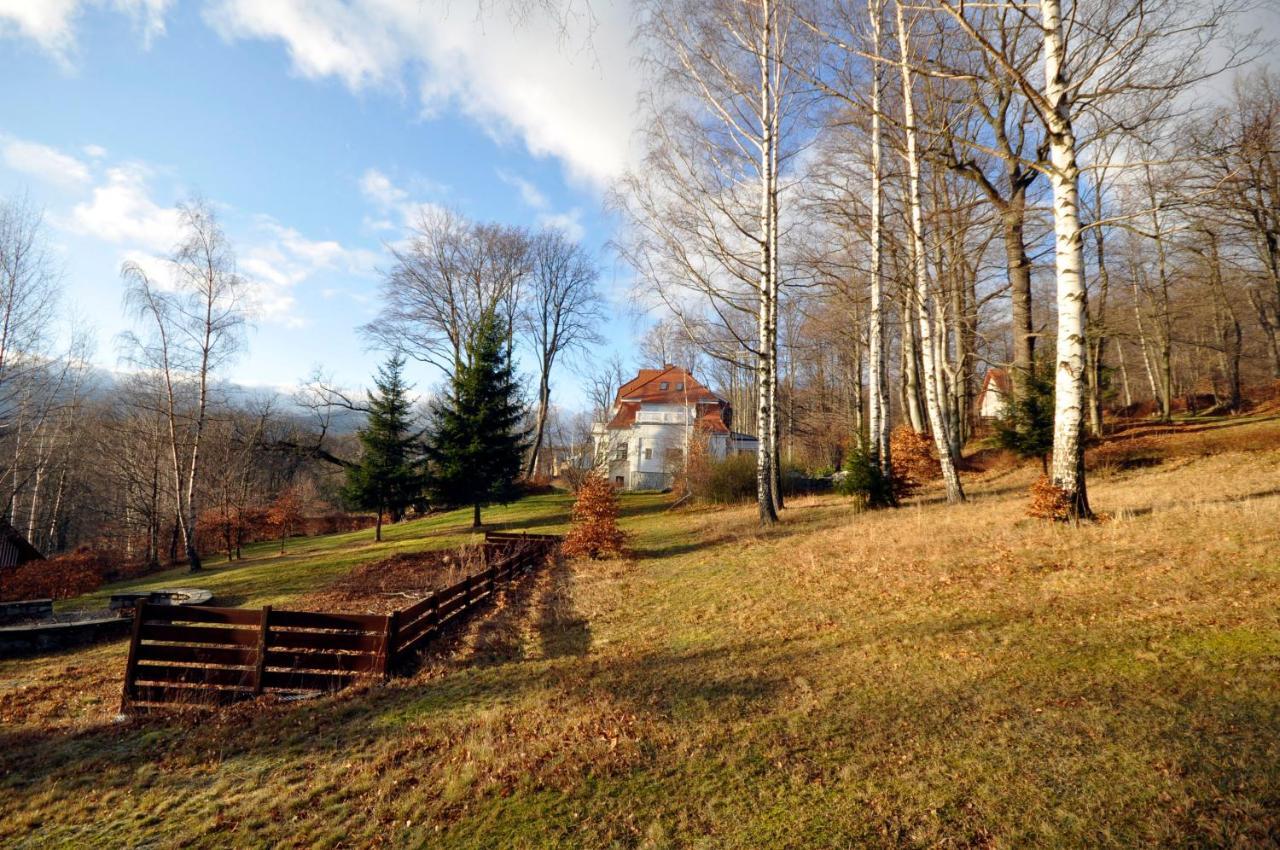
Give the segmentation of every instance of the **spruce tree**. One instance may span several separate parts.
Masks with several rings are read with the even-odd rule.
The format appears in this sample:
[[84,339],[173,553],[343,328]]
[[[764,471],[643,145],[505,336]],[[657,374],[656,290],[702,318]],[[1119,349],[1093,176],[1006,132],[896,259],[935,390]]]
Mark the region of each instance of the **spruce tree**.
[[449,396],[433,406],[427,449],[429,464],[429,486],[434,498],[448,504],[473,506],[473,528],[481,527],[481,508],[493,503],[507,503],[516,496],[515,482],[520,473],[528,434],[521,426],[525,414],[504,334],[493,313],[484,318],[465,362],[456,371]]
[[384,513],[394,522],[400,520],[411,505],[422,497],[424,482],[422,462],[421,432],[415,432],[407,385],[403,379],[404,358],[397,354],[380,367],[375,382],[376,392],[368,392],[368,417],[366,425],[358,434],[362,449],[359,464],[348,468],[344,494],[347,501],[357,507],[378,512],[374,539],[380,541]]
[[1020,378],[1020,392],[1006,404],[1003,416],[994,423],[996,443],[1002,448],[1012,451],[1022,458],[1039,458],[1044,472],[1048,475],[1048,459],[1053,450],[1055,384],[1052,371],[1042,367]]

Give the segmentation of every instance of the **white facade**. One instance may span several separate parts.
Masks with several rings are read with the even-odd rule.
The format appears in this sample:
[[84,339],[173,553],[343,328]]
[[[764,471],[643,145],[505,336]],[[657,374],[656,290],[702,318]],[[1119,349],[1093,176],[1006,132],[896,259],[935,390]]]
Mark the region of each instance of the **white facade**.
[[671,486],[673,475],[683,464],[690,442],[696,439],[705,440],[709,455],[718,460],[732,452],[756,451],[758,441],[753,437],[729,433],[708,433],[696,427],[696,405],[646,403],[627,428],[607,428],[602,422],[595,426],[596,455],[611,481],[620,488],[631,490],[664,489]]

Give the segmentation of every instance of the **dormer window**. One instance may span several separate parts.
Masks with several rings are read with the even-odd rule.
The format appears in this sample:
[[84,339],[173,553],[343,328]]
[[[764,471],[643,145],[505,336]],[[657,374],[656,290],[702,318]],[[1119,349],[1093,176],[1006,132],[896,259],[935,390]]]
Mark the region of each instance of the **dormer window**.
[[660,391],[667,391],[669,387],[669,383],[665,381],[659,383]]
[[683,391],[684,389],[684,383],[679,381],[676,385],[676,391]]

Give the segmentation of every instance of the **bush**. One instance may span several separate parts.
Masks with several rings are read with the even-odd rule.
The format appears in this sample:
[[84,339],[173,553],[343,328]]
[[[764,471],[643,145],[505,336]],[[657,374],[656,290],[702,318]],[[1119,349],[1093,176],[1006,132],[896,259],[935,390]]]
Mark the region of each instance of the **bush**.
[[109,575],[118,572],[118,566],[104,553],[83,547],[73,552],[41,560],[30,561],[0,573],[0,601],[16,601],[42,598],[65,599],[93,591],[106,582]]
[[929,435],[915,431],[907,425],[901,425],[893,430],[890,437],[890,451],[894,493],[897,499],[905,499],[916,493],[924,483],[941,477],[941,466],[935,455],[935,448]]
[[846,461],[845,466],[836,486],[837,491],[844,495],[857,498],[862,507],[884,507],[894,505],[895,497],[893,481],[889,479],[873,461],[866,449],[856,444]]
[[694,491],[694,496],[701,501],[717,504],[733,504],[751,500],[756,497],[757,479],[757,459],[753,453],[731,455],[719,460],[713,460],[708,463],[705,478],[699,485],[699,491]]
[[572,524],[562,546],[564,554],[572,556],[580,555],[594,558],[621,555],[626,535],[617,526],[620,506],[617,493],[613,486],[604,476],[597,473],[587,477],[579,489],[572,511]]

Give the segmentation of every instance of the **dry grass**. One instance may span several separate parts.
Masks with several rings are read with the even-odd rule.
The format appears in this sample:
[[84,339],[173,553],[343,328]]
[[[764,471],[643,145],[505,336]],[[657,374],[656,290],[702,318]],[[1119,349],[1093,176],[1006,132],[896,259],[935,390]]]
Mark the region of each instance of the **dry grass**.
[[[1235,451],[1207,456],[1176,447],[1147,466],[1113,464],[1091,482],[1091,499],[1111,520],[1075,528],[1025,518],[1026,494],[1037,468],[999,468],[965,478],[972,502],[948,508],[934,489],[900,510],[854,514],[835,496],[795,501],[778,529],[758,531],[749,508],[670,513],[633,511],[623,525],[635,535],[633,560],[562,564],[506,591],[496,611],[427,661],[414,677],[309,703],[241,707],[201,721],[111,723],[26,716],[0,729],[0,845],[561,847],[1144,846],[1273,846],[1280,841],[1280,479],[1279,422],[1241,423]],[[62,656],[62,674],[92,676],[108,650]],[[5,662],[0,687],[9,688],[21,672]]]

